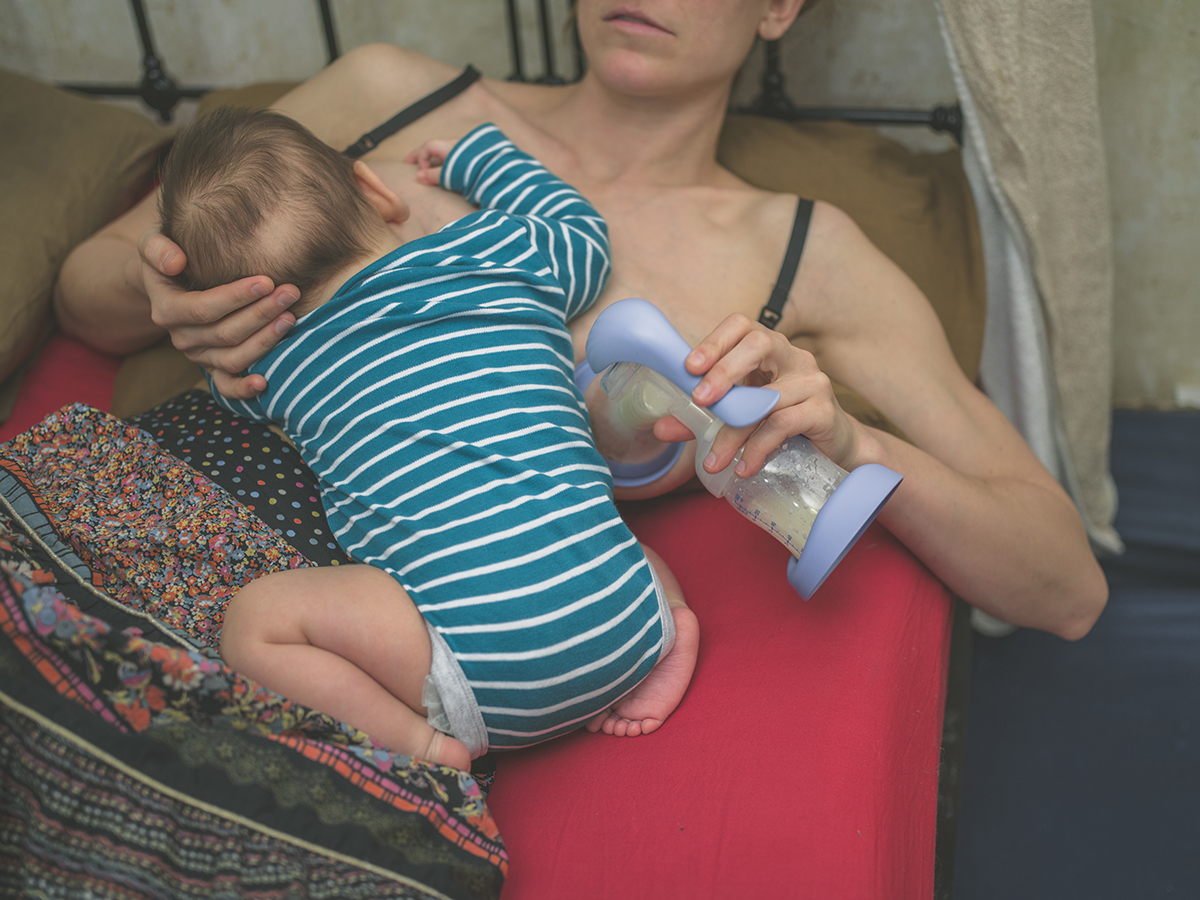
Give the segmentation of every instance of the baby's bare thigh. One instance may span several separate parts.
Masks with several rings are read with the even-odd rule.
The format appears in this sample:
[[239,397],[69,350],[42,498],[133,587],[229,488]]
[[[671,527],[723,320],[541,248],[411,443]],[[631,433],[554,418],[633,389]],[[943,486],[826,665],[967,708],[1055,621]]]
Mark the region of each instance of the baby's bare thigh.
[[396,580],[382,570],[364,564],[331,567],[317,567],[276,572],[248,583],[232,598],[227,609],[222,638],[222,651],[227,656],[251,644],[274,643],[307,643],[356,662],[364,669],[386,668],[401,649],[408,664],[429,670],[431,649],[425,622],[409,595]]

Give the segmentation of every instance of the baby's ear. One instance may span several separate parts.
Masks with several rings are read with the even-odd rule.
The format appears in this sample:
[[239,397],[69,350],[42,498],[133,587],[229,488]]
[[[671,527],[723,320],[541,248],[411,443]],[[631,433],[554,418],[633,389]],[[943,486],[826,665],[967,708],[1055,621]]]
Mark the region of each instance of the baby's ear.
[[368,165],[361,160],[355,160],[353,167],[353,172],[356,183],[366,199],[379,213],[386,222],[400,224],[409,217],[409,209],[406,203],[388,187]]

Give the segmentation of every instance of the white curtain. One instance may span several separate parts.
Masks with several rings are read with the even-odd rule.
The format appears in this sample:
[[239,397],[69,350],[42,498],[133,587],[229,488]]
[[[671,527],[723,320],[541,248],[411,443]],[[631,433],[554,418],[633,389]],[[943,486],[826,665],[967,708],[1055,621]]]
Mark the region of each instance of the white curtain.
[[980,378],[989,396],[1012,421],[1079,507],[1096,550],[1119,553],[1124,547],[1112,526],[1117,497],[1108,466],[1111,408],[1112,239],[1106,167],[1099,120],[1092,11],[1089,0],[937,0],[939,20],[964,117],[963,163],[975,198],[983,238],[988,292],[988,313]]

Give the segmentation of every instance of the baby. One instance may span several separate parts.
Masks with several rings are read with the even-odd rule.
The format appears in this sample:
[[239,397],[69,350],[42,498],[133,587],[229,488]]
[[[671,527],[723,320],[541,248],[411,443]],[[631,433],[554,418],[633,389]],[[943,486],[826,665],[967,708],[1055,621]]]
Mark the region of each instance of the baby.
[[696,662],[699,629],[672,574],[627,530],[612,501],[611,476],[593,441],[585,405],[573,379],[573,350],[566,323],[596,300],[609,273],[606,223],[585,199],[487,124],[456,142],[432,141],[411,156],[423,181],[440,183],[482,208],[433,233],[403,242],[395,230],[409,217],[406,204],[362,161],[350,162],[291,119],[268,111],[222,110],[200,119],[179,136],[163,169],[160,227],[187,255],[180,283],[196,291],[255,274],[300,287],[299,318],[288,339],[250,369],[267,377],[269,391],[250,401],[219,400],[237,412],[280,425],[318,476],[330,526],[358,565],[277,572],[249,583],[232,598],[226,611],[220,649],[228,664],[270,688],[359,728],[398,752],[464,769],[484,751],[532,745],[581,727],[618,735],[641,735],[657,729],[681,701]]

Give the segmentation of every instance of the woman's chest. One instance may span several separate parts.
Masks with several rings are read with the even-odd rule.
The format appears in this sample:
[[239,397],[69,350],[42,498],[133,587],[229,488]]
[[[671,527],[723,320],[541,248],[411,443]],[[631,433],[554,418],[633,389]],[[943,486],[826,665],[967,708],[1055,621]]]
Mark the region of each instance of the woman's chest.
[[591,323],[606,306],[625,297],[640,297],[657,305],[693,347],[730,314],[739,313],[756,320],[778,279],[791,222],[784,210],[795,204],[791,198],[778,197],[763,204],[741,202],[724,211],[687,203],[608,204],[603,210],[610,229],[613,269],[606,289],[590,310],[570,324],[579,358]]

